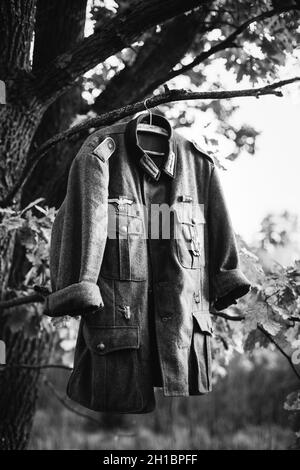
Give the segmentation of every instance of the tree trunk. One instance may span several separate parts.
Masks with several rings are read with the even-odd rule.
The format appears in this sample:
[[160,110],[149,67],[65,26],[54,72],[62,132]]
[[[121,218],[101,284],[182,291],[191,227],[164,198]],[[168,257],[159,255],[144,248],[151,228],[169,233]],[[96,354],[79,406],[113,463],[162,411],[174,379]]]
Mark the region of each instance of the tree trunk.
[[31,105],[27,107],[12,103],[5,106],[0,107],[0,199],[4,199],[7,194],[17,181],[24,166],[33,136],[40,120],[42,115],[42,111],[41,107]]
[[[62,0],[53,0],[50,5],[44,5],[43,1],[38,4],[35,34],[36,40],[33,57],[33,70],[46,65],[58,55],[64,52],[75,43],[83,38],[85,21],[87,0]],[[68,169],[82,142],[77,140],[60,143],[47,154],[34,170],[28,181],[24,186],[22,194],[22,205],[26,205],[35,198],[44,196],[46,205],[59,207],[65,195],[66,184]],[[29,155],[44,142],[56,134],[70,127],[77,113],[81,111],[83,101],[81,95],[82,90],[80,80],[76,85],[55,101],[46,111],[35,134]]]
[[[40,370],[36,369],[6,368],[0,372],[0,388],[1,392],[0,413],[0,450],[18,450],[25,449],[28,443],[32,426],[38,394]],[[1,333],[1,338],[5,341],[7,348],[7,364],[21,364],[38,365],[48,360],[52,346],[52,339],[51,334],[44,329],[39,335],[33,338],[25,338],[23,331],[12,333],[9,329],[2,324]]]
[[[0,371],[0,449],[24,449],[27,443],[30,432],[35,406],[38,387],[39,370],[14,369],[8,366]],[[5,160],[7,164],[6,168],[1,168],[0,174],[2,195],[4,195],[14,183],[23,166],[35,130],[40,118],[38,110],[29,117],[21,110],[9,106],[2,109],[0,114],[1,154],[6,156]],[[16,333],[10,331],[6,321],[10,312],[8,311],[0,312],[0,339],[5,341],[7,354],[6,363],[11,364],[25,363],[30,364],[38,364],[45,361],[48,357],[50,344],[47,332],[43,332],[37,337],[31,339],[24,336],[23,330]],[[15,243],[14,233],[10,232],[7,236],[2,236],[0,242],[2,264],[0,274],[1,298],[5,299],[9,282]],[[15,206],[19,207],[19,201],[15,201]]]
[[[17,368],[8,365],[17,364],[37,365],[49,362],[53,340],[51,333],[45,329],[40,329],[40,318],[38,313],[35,318],[37,330],[35,335],[28,337],[23,330],[16,332],[12,331],[5,320],[11,311],[0,312],[0,339],[5,340],[7,353],[6,362],[8,366],[0,372],[0,449],[23,449],[27,447],[33,420],[40,385],[39,380],[41,373],[39,369]],[[20,74],[20,66],[17,71],[7,81],[8,105],[0,108],[0,199],[4,198],[17,180],[32,149],[37,147],[41,142],[60,130],[69,126],[81,93],[75,88],[46,111],[43,107],[31,98],[30,89],[26,90],[26,71]],[[50,3],[39,0],[37,6],[35,37],[35,45],[33,61],[37,67],[50,60],[52,55],[59,53],[82,36],[84,27],[86,0],[56,0]],[[7,288],[17,288],[22,282],[22,261],[24,257],[20,248],[15,242],[13,235],[0,240],[2,265],[0,275],[1,297],[5,298]],[[28,203],[40,189],[40,175],[44,183],[58,168],[46,164],[40,174],[36,173],[27,186],[27,191],[15,201],[15,208],[20,207],[27,199]],[[18,276],[13,275],[18,270]]]
[[[41,161],[35,168],[27,182],[25,184],[22,193],[22,205],[23,207],[36,198],[43,197],[47,206],[59,208],[65,196],[68,172],[71,163],[82,143],[82,139],[77,139],[70,141],[61,143],[55,146]],[[48,139],[62,131],[70,127],[75,116],[80,110],[82,104],[81,87],[77,86],[54,102],[46,112],[35,135],[30,153]]]

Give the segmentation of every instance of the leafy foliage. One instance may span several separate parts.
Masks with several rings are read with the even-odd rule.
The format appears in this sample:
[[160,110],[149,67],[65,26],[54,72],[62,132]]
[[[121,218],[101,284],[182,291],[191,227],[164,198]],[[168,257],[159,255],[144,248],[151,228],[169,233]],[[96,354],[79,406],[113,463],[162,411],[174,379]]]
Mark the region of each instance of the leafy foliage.
[[[39,205],[43,199],[38,199],[30,204],[20,212],[10,208],[6,209],[0,209],[1,222],[0,225],[0,236],[2,239],[15,233],[20,244],[24,251],[25,260],[23,281],[15,289],[11,289],[8,293],[8,298],[21,297],[33,292],[34,285],[49,286],[50,275],[49,272],[49,248],[50,236],[52,225],[55,215],[55,209],[46,209]],[[42,315],[43,308],[39,303],[35,303],[11,307],[3,312],[8,318],[7,324],[13,332],[22,330],[26,336],[31,337],[35,336],[44,327],[48,327],[49,323]]]
[[[285,212],[282,216],[269,215],[262,221],[260,245],[256,247],[250,247],[238,236],[242,269],[250,280],[252,284],[251,292],[236,305],[226,311],[232,317],[244,318],[244,321],[231,321],[218,317],[215,323],[215,374],[222,376],[226,374],[227,365],[232,356],[234,351],[251,354],[266,349],[279,349],[292,363],[300,379],[300,261],[296,261],[293,266],[284,267],[277,263],[271,263],[266,262],[265,256],[274,246],[281,247],[289,242],[293,234],[298,228],[295,217]],[[299,414],[299,389],[288,396],[284,406],[286,410]],[[290,225],[289,237],[282,227],[287,225],[288,220]]]
[[284,406],[285,408],[286,409],[290,411],[300,411],[300,391],[298,391],[290,394],[289,394],[287,398]]
[[[21,211],[17,211],[11,208],[0,209],[1,222],[0,227],[0,237],[5,238],[8,234],[15,233],[20,244],[23,249],[26,260],[22,283],[16,289],[8,291],[8,298],[22,297],[34,293],[34,285],[50,289],[49,253],[51,229],[56,213],[54,208],[45,208],[40,205],[44,199],[38,199],[30,204]],[[52,330],[57,336],[56,358],[58,363],[62,360],[67,365],[72,365],[73,354],[78,326],[78,321],[69,317],[50,319],[43,315],[43,304],[39,303],[15,306],[5,310],[4,314],[8,317],[7,326],[14,332],[22,330],[25,336],[34,337],[44,328]]]
[[[19,242],[25,251],[25,256],[28,262],[29,268],[25,276],[22,287],[24,289],[31,287],[36,283],[45,287],[49,282],[49,246],[51,230],[55,215],[55,209],[45,209],[38,204],[43,200],[41,199],[33,202],[21,211],[15,211],[11,209],[0,210],[0,214],[2,218],[0,225],[0,235],[2,239],[10,232],[17,232]],[[33,209],[36,213],[36,216],[33,212]]]

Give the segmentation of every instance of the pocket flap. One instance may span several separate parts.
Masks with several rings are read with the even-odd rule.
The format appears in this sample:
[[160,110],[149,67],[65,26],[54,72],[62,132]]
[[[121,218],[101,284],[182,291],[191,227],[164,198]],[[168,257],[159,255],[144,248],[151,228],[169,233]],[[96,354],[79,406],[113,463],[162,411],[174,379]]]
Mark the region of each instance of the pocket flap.
[[114,239],[117,238],[127,238],[128,236],[135,235],[144,236],[143,223],[141,217],[127,213],[112,212],[108,218],[108,223],[107,227],[108,231],[108,238]]
[[84,324],[83,329],[83,335],[89,349],[98,354],[103,355],[114,351],[128,349],[138,349],[140,345],[139,327],[130,326],[99,327],[95,327]]
[[189,204],[182,203],[184,204],[177,204],[173,206],[173,210],[176,215],[178,222],[183,223],[189,224],[190,225],[201,224],[205,224],[204,210],[201,204],[197,205]]
[[197,311],[192,313],[197,322],[201,330],[202,331],[206,333],[212,334],[213,332],[213,326],[211,316],[209,313],[200,311]]

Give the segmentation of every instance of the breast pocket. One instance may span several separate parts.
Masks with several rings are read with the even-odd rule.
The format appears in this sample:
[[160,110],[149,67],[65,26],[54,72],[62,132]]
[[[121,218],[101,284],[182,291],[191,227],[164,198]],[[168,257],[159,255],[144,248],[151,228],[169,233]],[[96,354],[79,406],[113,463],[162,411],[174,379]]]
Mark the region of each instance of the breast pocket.
[[141,217],[136,209],[132,209],[125,204],[119,207],[109,203],[108,218],[108,235],[101,268],[101,275],[106,278],[119,280],[142,281],[146,279],[147,273],[147,255],[145,234],[143,218]]
[[175,241],[177,257],[182,266],[188,269],[199,269],[205,265],[204,233],[205,219],[202,210],[200,210],[200,206],[197,206],[197,210],[193,211],[191,206],[185,207],[185,204],[175,206],[174,210],[175,218]]

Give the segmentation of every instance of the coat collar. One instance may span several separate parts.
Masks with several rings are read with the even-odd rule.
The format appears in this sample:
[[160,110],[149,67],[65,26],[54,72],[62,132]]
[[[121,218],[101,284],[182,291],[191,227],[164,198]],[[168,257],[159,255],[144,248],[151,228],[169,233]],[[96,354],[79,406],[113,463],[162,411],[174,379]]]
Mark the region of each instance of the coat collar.
[[171,126],[168,120],[162,116],[155,114],[152,115],[153,124],[162,127],[168,131],[169,150],[164,164],[161,170],[158,167],[148,154],[144,151],[140,145],[137,130],[137,125],[148,117],[148,113],[144,112],[128,122],[125,131],[125,142],[129,152],[134,154],[139,159],[139,164],[154,180],[158,180],[162,171],[172,178],[175,178],[176,170],[176,155],[173,149],[172,132]]

